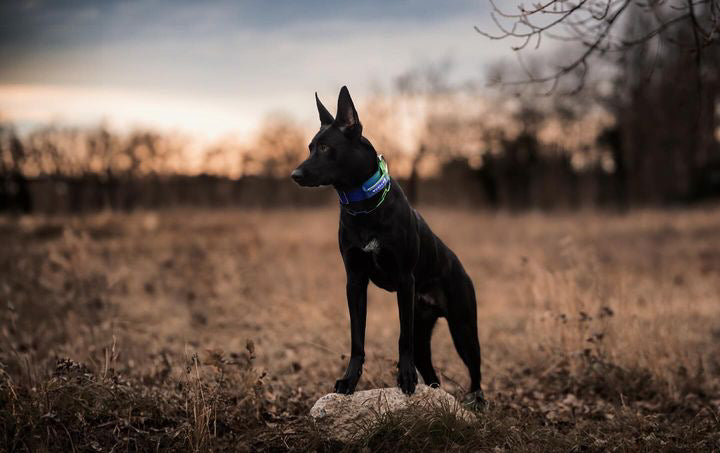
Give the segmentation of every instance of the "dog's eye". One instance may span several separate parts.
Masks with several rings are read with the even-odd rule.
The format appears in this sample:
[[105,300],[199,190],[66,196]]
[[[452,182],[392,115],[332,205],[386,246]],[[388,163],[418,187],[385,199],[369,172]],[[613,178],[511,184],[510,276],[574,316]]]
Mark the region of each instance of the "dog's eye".
[[324,144],[320,144],[319,146],[318,144],[318,150],[322,153],[327,153],[329,150],[330,152],[330,147],[328,145]]

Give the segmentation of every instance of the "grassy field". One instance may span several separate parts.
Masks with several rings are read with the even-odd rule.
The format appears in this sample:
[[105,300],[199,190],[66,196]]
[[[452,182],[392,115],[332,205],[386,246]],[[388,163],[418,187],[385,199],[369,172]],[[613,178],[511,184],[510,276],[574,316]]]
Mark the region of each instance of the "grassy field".
[[[333,445],[314,429],[306,414],[315,400],[329,391],[344,369],[349,346],[349,324],[344,294],[345,277],[337,247],[337,209],[256,211],[177,211],[157,213],[101,214],[85,217],[0,219],[0,451],[317,450],[353,449],[531,451],[710,451],[720,449],[720,208],[638,212],[622,216],[603,213],[510,215],[421,208],[430,225],[459,256],[476,285],[485,392],[492,404],[475,423],[453,422],[433,414],[406,414],[377,420],[350,445]],[[373,287],[369,293],[366,369],[358,389],[393,386],[399,321],[394,296]],[[446,324],[441,320],[433,337],[433,358],[446,390],[460,396],[469,383],[466,372],[452,345]]]

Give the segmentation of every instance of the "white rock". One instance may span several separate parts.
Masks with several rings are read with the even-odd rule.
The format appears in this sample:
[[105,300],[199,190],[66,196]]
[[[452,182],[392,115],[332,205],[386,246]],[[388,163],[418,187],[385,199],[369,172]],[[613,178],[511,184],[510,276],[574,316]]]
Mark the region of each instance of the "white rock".
[[410,407],[419,407],[431,410],[440,407],[449,408],[456,412],[457,416],[467,421],[474,421],[475,417],[473,413],[463,408],[453,396],[439,388],[433,388],[419,383],[413,395],[405,395],[398,387],[375,389],[355,392],[352,396],[333,393],[321,397],[310,410],[310,415],[316,424],[329,438],[342,442],[347,442],[353,439],[368,423],[379,415],[404,409]]

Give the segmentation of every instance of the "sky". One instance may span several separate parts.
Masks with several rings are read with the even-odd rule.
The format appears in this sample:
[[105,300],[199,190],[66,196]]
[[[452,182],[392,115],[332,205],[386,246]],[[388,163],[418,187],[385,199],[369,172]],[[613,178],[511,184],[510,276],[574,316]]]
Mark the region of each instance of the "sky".
[[262,1],[106,0],[3,0],[0,4],[0,115],[25,128],[50,122],[88,126],[103,121],[118,128],[145,127],[180,131],[209,140],[232,134],[248,134],[270,115],[283,111],[305,124],[317,120],[313,94],[316,90],[333,112],[340,86],[347,84],[358,105],[378,87],[389,88],[397,76],[412,68],[448,59],[452,61],[454,77],[481,80],[488,64],[512,54],[509,42],[490,41],[476,33],[473,26],[491,26],[488,0],[395,0],[344,1],[296,0]]

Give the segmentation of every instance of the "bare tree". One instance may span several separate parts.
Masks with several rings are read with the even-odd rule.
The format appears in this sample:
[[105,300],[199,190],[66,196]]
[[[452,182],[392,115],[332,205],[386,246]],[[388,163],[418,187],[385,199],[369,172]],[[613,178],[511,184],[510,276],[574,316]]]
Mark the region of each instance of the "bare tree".
[[4,122],[0,122],[0,205],[24,212],[29,212],[32,207],[28,184],[28,180],[23,170],[28,158],[28,154],[27,149],[21,141],[12,125]]
[[[669,39],[667,42],[693,54],[698,73],[702,70],[704,50],[720,42],[720,0],[542,0],[528,8],[521,4],[514,9],[499,6],[495,0],[490,0],[493,10],[491,14],[496,30],[490,31],[475,27],[476,31],[487,38],[495,40],[514,39],[513,50],[521,50],[531,46],[539,48],[544,38],[566,42],[580,43],[582,49],[579,53],[547,73],[541,73],[525,68],[525,79],[505,83],[550,83],[550,91],[554,91],[563,76],[575,72],[580,73],[578,89],[582,86],[588,71],[588,63],[592,57],[624,52],[641,45],[683,24],[687,25],[691,31],[688,39]],[[630,21],[639,16],[643,15],[648,24],[641,33],[630,35],[626,32]],[[621,23],[625,23],[625,30],[621,30]]]
[[275,116],[268,119],[260,129],[251,146],[254,153],[259,156],[264,156],[260,171],[263,175],[280,178],[286,178],[305,154],[307,147],[306,132],[290,118],[283,116]]
[[461,98],[466,87],[464,83],[452,83],[450,76],[452,65],[448,59],[434,64],[424,65],[406,72],[396,79],[395,87],[400,98],[412,105],[412,109],[420,114],[418,120],[420,128],[417,134],[417,148],[412,154],[407,191],[408,198],[413,202],[417,201],[419,179],[421,166],[428,158],[433,157],[440,163],[466,153],[469,148],[477,148],[475,137],[477,118],[472,104]]

